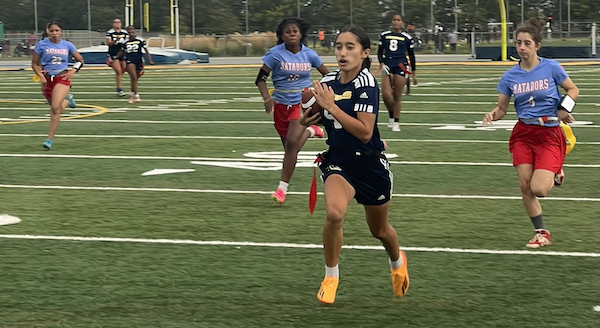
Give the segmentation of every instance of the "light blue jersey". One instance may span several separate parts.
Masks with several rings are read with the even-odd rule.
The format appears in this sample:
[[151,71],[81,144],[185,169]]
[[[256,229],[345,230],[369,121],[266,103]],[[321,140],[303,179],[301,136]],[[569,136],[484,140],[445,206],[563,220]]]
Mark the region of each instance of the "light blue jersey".
[[[519,119],[536,119],[540,117],[549,116],[556,117],[561,97],[558,86],[568,78],[568,75],[558,62],[540,57],[540,64],[535,67],[529,72],[524,70],[517,65],[504,73],[497,87],[497,91],[510,97],[514,94],[514,104],[517,115]],[[559,123],[547,124],[547,126],[557,126]],[[536,122],[525,122],[531,124],[540,124]]]
[[270,68],[272,72],[272,79],[274,87],[274,91],[272,97],[277,102],[287,105],[293,105],[301,103],[302,95],[302,89],[306,88],[312,85],[310,77],[312,67],[319,68],[323,63],[317,53],[313,50],[303,45],[298,53],[295,54],[286,49],[284,42],[270,49],[269,51],[262,59],[266,66]]
[[69,41],[62,40],[58,43],[51,42],[49,38],[45,38],[38,42],[34,49],[34,50],[40,57],[40,62],[43,70],[44,70],[51,75],[55,75],[67,69],[68,67],[68,61],[77,50],[75,46]]

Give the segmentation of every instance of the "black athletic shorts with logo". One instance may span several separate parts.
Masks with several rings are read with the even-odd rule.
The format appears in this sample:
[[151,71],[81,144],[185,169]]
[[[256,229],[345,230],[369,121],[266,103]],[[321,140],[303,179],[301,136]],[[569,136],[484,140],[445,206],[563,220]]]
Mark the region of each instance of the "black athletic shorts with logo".
[[391,198],[393,186],[393,174],[389,168],[390,164],[384,154],[379,152],[368,153],[354,152],[337,152],[333,150],[329,150],[321,155],[323,160],[319,163],[319,167],[322,172],[322,177],[323,182],[330,176],[334,174],[339,174],[350,183],[355,190],[355,198],[359,204],[366,205],[381,205],[387,203]]

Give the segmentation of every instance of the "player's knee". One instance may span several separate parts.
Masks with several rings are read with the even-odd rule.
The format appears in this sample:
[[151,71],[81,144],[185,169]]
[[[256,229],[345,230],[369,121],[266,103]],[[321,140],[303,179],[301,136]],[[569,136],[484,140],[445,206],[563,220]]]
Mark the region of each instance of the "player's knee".
[[530,194],[532,191],[530,183],[530,180],[521,180],[519,181],[520,187],[520,191],[521,189],[522,194]]
[[388,230],[388,226],[384,226],[386,227],[371,227],[370,230],[372,236],[378,239],[380,239],[384,238],[387,234]]
[[549,189],[544,187],[538,186],[531,186],[531,191],[535,196],[540,197],[546,197],[548,194],[549,193]]
[[284,149],[286,153],[298,153],[300,150],[300,144],[299,140],[293,140],[296,138],[286,138],[285,144],[284,145]]
[[345,213],[343,209],[335,207],[328,207],[327,210],[327,214],[326,218],[327,224],[328,224],[337,228],[341,228],[344,219]]
[[58,105],[52,105],[50,109],[52,117],[53,116],[60,116],[62,113],[63,109],[61,105],[60,104]]

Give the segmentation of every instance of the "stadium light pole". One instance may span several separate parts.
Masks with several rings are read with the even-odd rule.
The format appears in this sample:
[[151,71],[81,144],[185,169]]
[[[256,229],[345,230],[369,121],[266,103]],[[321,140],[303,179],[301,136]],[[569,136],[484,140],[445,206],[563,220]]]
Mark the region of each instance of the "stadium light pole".
[[88,21],[88,37],[90,45],[91,46],[93,45],[92,41],[91,22],[91,0],[87,0]]
[[430,9],[431,27],[431,32],[432,34],[435,33],[434,28],[434,8],[435,0],[431,0],[430,3]]
[[524,22],[524,0],[521,0],[521,24],[525,23]]
[[353,2],[354,1],[350,0],[350,26],[353,26]]
[[140,16],[139,14],[140,20],[139,18],[140,24],[140,37],[143,37],[143,28],[144,30],[143,24],[144,20],[143,13],[143,5],[142,1],[144,0],[139,0],[139,6]]
[[570,37],[571,35],[571,0],[568,0],[567,5],[568,5],[567,12],[567,37]]
[[195,30],[196,26],[195,19],[195,0],[192,0],[192,35],[193,39],[192,42],[193,50],[195,53]]
[[[38,24],[38,17],[37,4],[37,0],[34,0],[34,7],[35,25],[35,34],[38,34],[37,33],[39,29]],[[37,35],[36,35],[36,39],[37,39]]]
[[249,21],[248,2],[250,0],[245,0],[245,19],[246,35],[250,34],[249,33],[249,26],[248,19]]
[[405,1],[403,0],[401,2],[401,14],[404,20],[405,11],[404,9]]

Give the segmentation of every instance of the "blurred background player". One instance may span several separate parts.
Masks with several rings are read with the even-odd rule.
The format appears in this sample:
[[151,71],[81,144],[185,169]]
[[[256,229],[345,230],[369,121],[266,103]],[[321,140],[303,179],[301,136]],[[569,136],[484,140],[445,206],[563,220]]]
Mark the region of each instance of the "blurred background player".
[[[47,141],[43,142],[43,147],[47,150],[51,149],[54,137],[60,122],[60,117],[67,105],[74,107],[76,106],[72,96],[69,92],[71,87],[71,79],[76,72],[83,66],[83,58],[77,51],[76,47],[69,41],[61,40],[62,30],[61,23],[57,21],[53,21],[46,24],[45,35],[48,36],[44,38],[35,46],[32,58],[32,68],[41,83],[42,90],[45,97],[50,105],[50,121]],[[68,62],[71,57],[75,58],[76,62],[71,70],[68,70]]]
[[389,117],[388,127],[395,131],[400,131],[399,120],[401,109],[401,99],[404,88],[409,81],[410,69],[412,70],[413,82],[416,86],[417,80],[415,71],[416,69],[416,63],[413,49],[415,42],[411,35],[403,30],[403,23],[401,15],[397,14],[392,17],[392,30],[381,33],[380,38],[378,52],[378,59],[380,63],[380,69],[383,73],[382,84],[382,92],[383,100],[388,111]]
[[118,58],[123,58],[123,54],[125,54],[126,70],[130,77],[131,91],[129,95],[129,103],[137,102],[141,101],[138,91],[138,80],[143,73],[144,65],[142,50],[143,48],[146,54],[148,63],[152,66],[154,64],[145,42],[141,37],[136,36],[136,32],[134,27],[130,25],[126,29],[128,33],[128,38],[117,55]]
[[519,121],[513,129],[509,143],[509,147],[518,176],[524,206],[535,230],[535,234],[525,247],[534,248],[551,245],[551,236],[544,224],[541,206],[537,197],[546,197],[554,185],[561,185],[565,174],[562,169],[566,152],[566,141],[560,122],[569,123],[573,121],[571,114],[572,108],[563,101],[557,87],[560,85],[567,93],[564,99],[574,105],[574,100],[579,96],[579,90],[558,62],[539,57],[537,53],[541,47],[542,33],[542,22],[533,17],[515,31],[515,46],[521,59],[518,64],[504,73],[497,87],[499,94],[497,107],[485,116],[483,120],[484,125],[489,125],[493,121],[499,120],[506,115],[510,99],[514,94],[514,105]]
[[123,64],[123,58],[116,55],[118,55],[123,43],[125,43],[128,35],[127,35],[126,31],[122,30],[122,24],[120,19],[114,19],[113,22],[112,28],[108,30],[106,35],[108,48],[108,65],[112,67],[116,75],[116,80],[117,88],[116,92],[118,96],[122,97],[127,94],[122,88]]
[[364,207],[367,223],[373,236],[379,239],[388,253],[394,293],[398,298],[405,294],[409,286],[406,255],[399,248],[398,238],[395,229],[389,224],[388,215],[393,183],[393,175],[389,168],[389,163],[383,153],[384,147],[377,126],[377,121],[379,106],[379,90],[375,77],[369,72],[370,64],[370,39],[364,30],[353,27],[338,34],[335,44],[335,54],[340,70],[327,75],[320,81],[315,81],[314,91],[318,102],[325,110],[323,119],[318,113],[308,118],[303,114],[301,118],[302,124],[307,125],[322,120],[327,131],[329,150],[320,155],[319,169],[321,169],[326,206],[326,220],[323,230],[323,239],[325,262],[325,277],[317,294],[318,301],[328,304],[334,303],[339,280],[338,260],[343,240],[342,227],[347,209],[353,198]]
[[[309,25],[306,21],[296,18],[289,18],[284,20],[278,25],[277,31],[278,45],[270,49],[262,59],[264,63],[255,82],[264,100],[264,106],[267,113],[273,112],[275,128],[280,137],[285,150],[280,182],[277,189],[271,196],[279,205],[284,202],[290,180],[293,174],[297,160],[297,155],[309,137],[323,138],[324,134],[320,128],[314,125],[307,128],[299,124],[298,119],[300,115],[300,110],[303,90],[311,85],[310,75],[313,67],[324,75],[329,72],[315,51],[305,46]],[[272,95],[270,95],[266,84],[267,76],[273,71],[272,80],[274,87]]]

